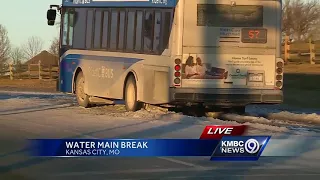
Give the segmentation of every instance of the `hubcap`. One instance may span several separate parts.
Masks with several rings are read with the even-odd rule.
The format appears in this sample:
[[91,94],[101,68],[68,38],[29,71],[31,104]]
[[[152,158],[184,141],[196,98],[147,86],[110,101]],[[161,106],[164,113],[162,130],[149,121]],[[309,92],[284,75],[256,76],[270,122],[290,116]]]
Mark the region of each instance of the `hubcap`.
[[127,105],[130,109],[132,109],[134,105],[136,99],[135,94],[135,90],[134,85],[130,83],[127,87],[126,99]]

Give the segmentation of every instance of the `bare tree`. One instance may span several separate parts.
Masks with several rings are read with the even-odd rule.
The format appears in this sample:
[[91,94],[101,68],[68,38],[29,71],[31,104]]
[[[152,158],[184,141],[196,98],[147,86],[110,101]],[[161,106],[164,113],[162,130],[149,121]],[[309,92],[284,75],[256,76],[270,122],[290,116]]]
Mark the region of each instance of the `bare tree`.
[[314,32],[316,26],[319,22],[320,18],[320,1],[316,0],[284,0],[283,7],[283,16],[282,31],[287,35],[293,35],[294,40],[306,40],[304,39],[311,37]]
[[11,48],[7,30],[6,29],[5,27],[0,24],[0,68],[3,68],[10,57],[10,52]]
[[316,22],[315,23],[312,27],[309,33],[309,37],[313,39],[314,40],[320,40],[320,17],[319,20]]
[[20,47],[15,47],[11,52],[10,56],[13,61],[13,64],[21,64],[24,59],[24,53]]
[[32,58],[41,52],[43,48],[43,44],[44,44],[42,39],[38,37],[34,36],[31,36],[27,41],[22,47],[26,60],[27,58],[28,60]]
[[282,10],[282,32],[286,34],[287,35],[291,35],[292,31],[293,21],[292,22],[293,18],[292,16],[293,12],[292,14],[291,1],[289,0],[284,0]]
[[52,42],[51,43],[49,50],[50,53],[55,55],[59,57],[59,39],[58,38],[54,38]]

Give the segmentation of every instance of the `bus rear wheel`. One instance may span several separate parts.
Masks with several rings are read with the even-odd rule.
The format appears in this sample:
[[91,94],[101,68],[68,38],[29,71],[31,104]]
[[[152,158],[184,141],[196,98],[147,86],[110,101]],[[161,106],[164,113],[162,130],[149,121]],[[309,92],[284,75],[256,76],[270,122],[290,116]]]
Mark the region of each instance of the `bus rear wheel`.
[[130,76],[127,80],[125,86],[125,91],[124,95],[125,105],[127,111],[137,111],[143,108],[143,103],[137,101],[137,88],[135,78],[132,76]]
[[79,73],[76,78],[76,89],[75,89],[77,101],[79,105],[86,108],[89,107],[89,97],[84,91],[85,79],[82,72],[79,72]]

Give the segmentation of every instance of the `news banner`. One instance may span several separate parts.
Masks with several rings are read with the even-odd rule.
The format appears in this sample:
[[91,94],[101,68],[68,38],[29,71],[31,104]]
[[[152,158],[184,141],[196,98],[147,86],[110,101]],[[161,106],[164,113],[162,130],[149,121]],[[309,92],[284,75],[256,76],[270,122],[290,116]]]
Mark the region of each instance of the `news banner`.
[[[106,156],[129,157],[138,157],[189,156],[206,156],[213,161],[257,161],[264,151],[268,144],[272,136],[243,136],[247,129],[247,125],[227,126],[214,125],[205,127],[199,139],[31,139],[29,148],[32,156],[51,157],[89,157]],[[284,143],[280,141],[274,140],[271,147],[265,154],[267,156],[294,156],[299,154],[296,150],[294,154],[289,154],[292,152],[288,146],[283,146]]]

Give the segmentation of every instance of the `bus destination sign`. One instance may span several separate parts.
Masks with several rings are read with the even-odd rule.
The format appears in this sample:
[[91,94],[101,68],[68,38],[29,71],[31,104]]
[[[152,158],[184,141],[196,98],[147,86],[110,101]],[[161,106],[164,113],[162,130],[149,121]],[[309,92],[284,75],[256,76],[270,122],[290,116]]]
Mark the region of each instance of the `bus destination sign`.
[[260,29],[243,28],[241,31],[241,39],[242,43],[263,43],[261,44],[267,43],[267,31],[266,29],[258,28]]

